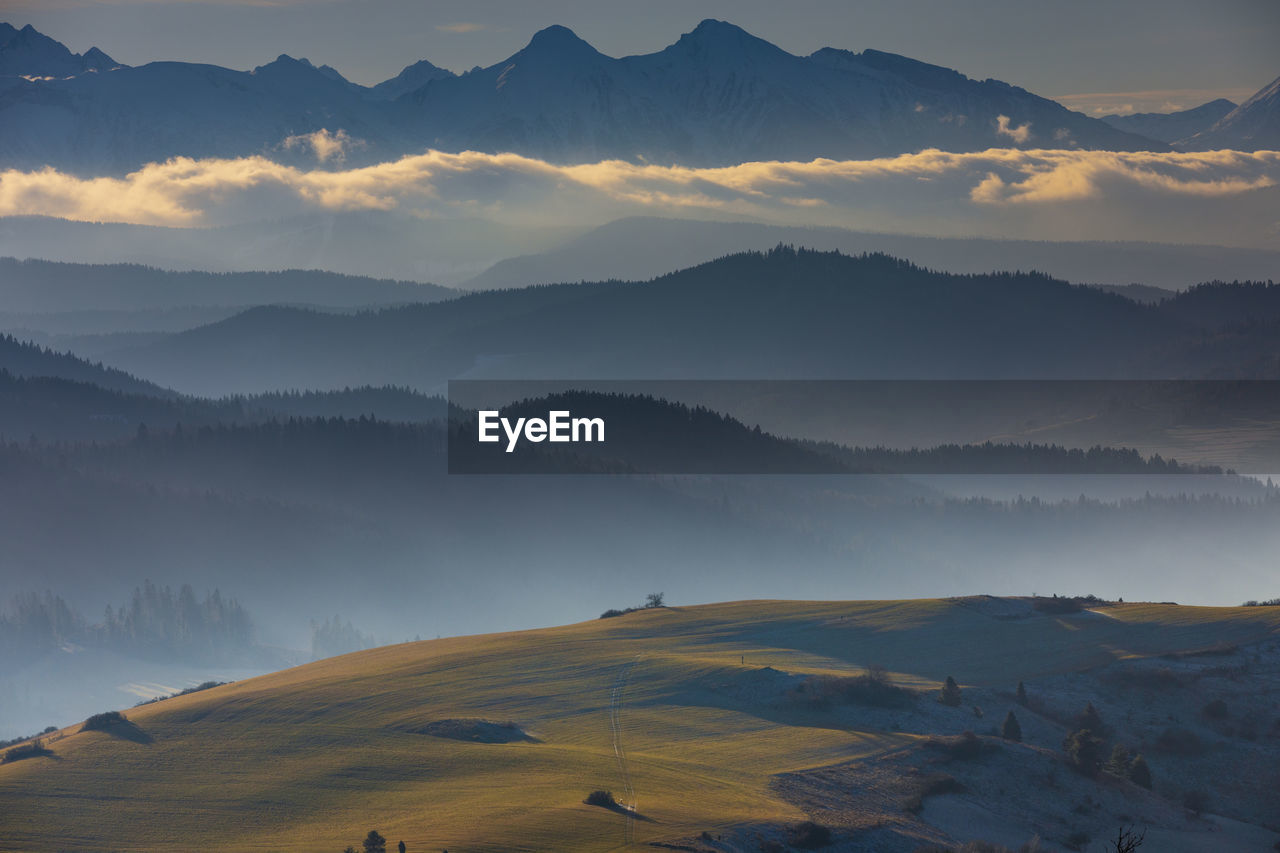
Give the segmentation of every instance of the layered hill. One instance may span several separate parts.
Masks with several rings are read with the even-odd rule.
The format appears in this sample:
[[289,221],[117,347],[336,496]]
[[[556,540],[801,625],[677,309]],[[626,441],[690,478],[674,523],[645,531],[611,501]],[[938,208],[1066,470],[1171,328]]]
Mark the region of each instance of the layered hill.
[[[388,383],[439,393],[449,378],[777,378],[800,379],[841,378],[1269,378],[1275,368],[1272,330],[1280,318],[1279,289],[1265,286],[1207,287],[1149,307],[1095,288],[1076,286],[1035,273],[956,275],[933,272],[884,255],[850,256],[781,248],[734,255],[642,283],[606,282],[479,293],[446,302],[343,317],[283,308],[261,308],[145,346],[111,353],[111,364],[189,392],[216,396],[293,387],[323,388]],[[1183,308],[1192,301],[1219,306],[1203,316]]]
[[148,342],[163,335],[226,319],[254,305],[293,304],[321,310],[342,311],[437,301],[456,295],[456,291],[436,285],[338,274],[316,270],[298,270],[219,273],[165,270],[137,264],[79,264],[0,257],[0,334],[7,333],[57,349],[69,349],[91,359],[111,349]]
[[[353,654],[125,711],[128,720],[100,720],[91,731],[76,725],[46,737],[41,754],[0,765],[0,850],[325,850],[359,843],[371,828],[412,850],[597,850],[661,848],[721,853],[803,842],[825,828],[835,849],[901,851],[981,840],[1016,848],[1036,836],[1045,850],[1074,849],[1137,822],[1163,851],[1264,849],[1275,841],[1275,741],[1197,714],[1206,703],[1220,702],[1231,720],[1267,722],[1279,657],[1280,609],[1094,603],[977,597],[964,599],[864,602],[752,602],[654,609],[554,629],[438,640]],[[1062,744],[1085,705],[1106,725],[1106,741],[1141,751],[1151,772],[1150,789],[1121,776],[1072,770]],[[956,707],[938,702],[940,683],[952,675],[962,686]],[[992,734],[1011,710],[1020,722],[1020,742]],[[597,790],[609,790],[617,805],[584,803]],[[1184,793],[1200,790],[1196,814],[1183,809]]]
[[0,335],[0,370],[11,378],[49,378],[85,384],[107,392],[143,395],[162,399],[176,396],[173,392],[154,384],[140,380],[124,372],[90,362],[65,352],[59,352],[7,335]]
[[[368,211],[303,216],[207,228],[186,228],[74,221],[38,216],[0,217],[0,256],[79,263],[96,266],[129,267],[147,266],[162,270],[206,273],[323,270],[352,276],[348,282],[380,280],[452,283],[476,274],[504,257],[540,250],[579,231],[547,222],[509,226],[473,217],[423,219],[389,212]],[[211,280],[215,294],[233,280],[225,278]]]
[[831,227],[791,227],[758,223],[706,221],[655,217],[627,217],[599,226],[552,249],[505,259],[459,285],[468,289],[510,288],[545,283],[618,279],[643,281],[736,252],[767,250],[782,243],[844,253],[882,252],[911,260],[920,266],[957,273],[983,273],[995,270],[1036,270],[1067,281],[1118,287],[1139,283],[1147,288],[1144,301],[1159,301],[1182,289],[1210,280],[1268,280],[1280,273],[1280,252],[1205,245],[1131,242],[1068,242],[928,237],[867,232]]
[[[1131,134],[1000,81],[970,79],[955,71],[889,53],[825,48],[807,57],[795,56],[726,22],[707,20],[661,52],[620,58],[606,57],[561,25],[539,31],[525,48],[499,63],[456,76],[423,60],[371,89],[352,84],[333,69],[284,55],[249,72],[171,61],[76,74],[87,61],[68,54],[59,61],[73,73],[49,79],[28,70],[49,64],[0,42],[0,65],[10,76],[0,78],[0,165],[28,169],[49,165],[79,173],[121,172],[174,156],[219,157],[261,155],[354,163],[381,160],[424,149],[511,151],[559,162],[588,162],[608,158],[697,165],[776,159],[862,158],[937,148],[962,152],[999,147],[1075,147],[1110,150],[1167,150],[1162,142]],[[343,144],[312,148],[305,138],[323,129]]]
[[0,437],[36,437],[45,441],[105,441],[136,436],[149,430],[254,423],[287,418],[350,418],[369,417],[398,422],[443,421],[446,415],[446,401],[401,388],[364,386],[323,392],[287,391],[212,400],[183,395],[116,370],[5,335],[0,338]]
[[0,312],[39,314],[66,312],[160,310],[191,307],[238,307],[280,303],[345,308],[437,301],[457,294],[454,290],[437,285],[296,269],[274,272],[232,272],[220,273],[166,270],[138,264],[77,264],[0,256]]

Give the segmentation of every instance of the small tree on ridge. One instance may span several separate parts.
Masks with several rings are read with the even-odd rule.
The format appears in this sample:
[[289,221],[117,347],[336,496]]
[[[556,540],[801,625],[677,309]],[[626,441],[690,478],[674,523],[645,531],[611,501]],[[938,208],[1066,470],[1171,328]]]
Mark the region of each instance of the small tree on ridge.
[[938,701],[947,706],[956,707],[962,703],[962,697],[961,690],[953,677],[948,675],[940,693]]
[[1007,715],[1002,726],[1001,736],[1005,740],[1015,742],[1021,742],[1022,738],[1022,731],[1019,723],[1013,711],[1010,710]]

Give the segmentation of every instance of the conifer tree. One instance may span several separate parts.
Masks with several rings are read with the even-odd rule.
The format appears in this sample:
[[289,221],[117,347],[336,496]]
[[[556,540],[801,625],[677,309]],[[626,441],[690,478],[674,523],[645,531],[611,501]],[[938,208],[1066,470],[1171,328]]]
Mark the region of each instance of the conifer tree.
[[962,703],[962,699],[961,690],[953,677],[948,675],[939,696],[939,702],[947,706],[956,707]]
[[1108,728],[1093,704],[1089,702],[1084,710],[1074,718],[1074,724],[1077,729],[1086,729],[1100,736],[1107,734]]
[[1123,778],[1128,778],[1131,762],[1131,756],[1129,750],[1121,744],[1115,744],[1109,758],[1103,768],[1108,773]]
[[1132,759],[1129,767],[1128,778],[1134,783],[1149,790],[1152,788],[1152,778],[1150,769],[1144,757],[1140,753]]
[[1013,711],[1010,710],[1007,715],[1002,726],[1002,739],[1014,742],[1021,742],[1022,738],[1022,733],[1020,725]]
[[1080,729],[1067,736],[1063,743],[1063,750],[1074,769],[1082,774],[1091,778],[1096,776],[1103,762],[1103,757],[1104,742],[1090,729]]

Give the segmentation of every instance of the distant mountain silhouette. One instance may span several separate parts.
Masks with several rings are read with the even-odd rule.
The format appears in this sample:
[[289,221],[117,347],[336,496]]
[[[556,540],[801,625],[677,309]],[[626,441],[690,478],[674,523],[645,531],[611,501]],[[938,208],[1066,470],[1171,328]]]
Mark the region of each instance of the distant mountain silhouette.
[[1280,252],[1203,245],[1132,242],[1059,242],[973,238],[946,238],[864,232],[843,229],[629,216],[600,226],[551,250],[505,259],[459,286],[470,289],[509,288],[544,283],[616,279],[647,280],[668,272],[746,250],[765,250],[782,243],[853,254],[876,251],[906,258],[921,266],[961,273],[982,273],[1000,269],[1035,269],[1072,282],[1121,286],[1137,282],[1172,291],[1213,279],[1267,279],[1280,270]]
[[[342,317],[286,308],[263,308],[110,356],[111,363],[190,392],[213,395],[294,387],[322,388],[389,383],[438,393],[450,378],[1142,378],[1227,376],[1262,378],[1280,376],[1273,345],[1280,288],[1242,285],[1200,289],[1148,307],[1100,289],[1077,286],[1036,273],[957,275],[932,272],[881,254],[861,257],[783,248],[735,255],[642,283],[606,282],[587,285],[557,285],[479,293],[445,302]],[[1216,307],[1184,310],[1195,299]]]
[[98,310],[130,311],[184,307],[237,306],[288,303],[340,308],[439,301],[458,292],[437,285],[354,276],[313,270],[217,273],[168,271],[134,264],[78,264],[0,257],[0,312],[52,312]]
[[1123,115],[1115,114],[1102,116],[1101,120],[1121,130],[1172,144],[1206,130],[1237,107],[1235,103],[1222,97],[1194,108],[1166,113],[1138,113]]
[[612,158],[697,165],[771,159],[860,158],[937,148],[966,152],[997,147],[1073,147],[1114,150],[1166,150],[1164,143],[1137,136],[997,80],[975,81],[949,69],[870,49],[859,54],[827,47],[805,58],[793,55],[724,21],[706,20],[661,52],[617,59],[605,56],[560,25],[540,30],[523,50],[489,67],[454,76],[424,60],[372,89],[353,85],[333,69],[284,55],[247,73],[193,63],[161,62],[84,74],[84,67],[107,62],[58,54],[67,72],[52,80],[26,80],[40,63],[20,44],[35,38],[26,29],[11,49],[0,45],[0,65],[9,76],[0,83],[0,165],[24,169],[48,165],[78,171],[121,171],[173,156],[232,156],[263,154],[292,160],[309,156],[306,144],[282,147],[286,139],[326,129],[355,141],[343,154],[351,162],[368,162],[426,149],[512,151],[564,163]]
[[444,420],[445,400],[394,388],[361,388],[327,392],[281,393],[213,400],[169,394],[124,393],[87,382],[44,376],[17,377],[0,366],[0,436],[24,439],[31,436],[47,441],[109,441],[135,437],[140,432],[221,425],[254,424],[289,418],[345,418],[376,417],[385,421],[412,423]]
[[1195,150],[1213,150],[1226,148],[1242,150],[1280,150],[1280,76],[1207,129],[1180,142],[1179,147]]
[[161,62],[51,80],[30,81],[20,77],[0,78],[0,162],[7,167],[33,168],[47,164],[76,172],[122,172],[175,156],[205,157],[270,154],[282,159],[315,160],[305,144],[289,150],[285,140],[326,127],[381,144],[380,153],[403,149],[411,143],[376,99],[329,68],[317,68],[306,60],[283,56],[248,73],[195,63]]
[[446,414],[445,401],[402,388],[366,386],[321,392],[275,392],[252,396],[238,396],[213,400],[187,396],[136,378],[124,372],[0,334],[0,434],[9,438],[35,436],[49,441],[104,440],[133,436],[140,426],[168,430],[181,423],[189,427],[214,424],[257,423],[277,418],[310,417],[376,417],[386,421],[409,422],[443,421]]
[[178,397],[176,393],[152,383],[141,380],[122,371],[99,364],[94,364],[70,354],[58,352],[20,340],[4,333],[0,338],[0,370],[12,377],[42,377],[88,383],[109,391],[165,398]]
[[1028,146],[1049,147],[1057,134],[1071,136],[1077,146],[1128,149],[1162,146],[1119,132],[1055,103],[997,81],[975,82],[953,71],[874,50],[858,54],[826,48],[808,57],[796,57],[726,22],[707,20],[659,53],[615,59],[604,56],[564,27],[548,27],[534,36],[528,46],[505,61],[452,80],[434,82],[405,98],[414,108],[419,133],[449,149],[513,150],[561,162],[617,157],[663,163],[713,164],[753,160],[869,157],[935,147],[951,150],[978,150],[1015,144],[997,131],[1000,114],[1013,126],[1029,125]]
[[29,435],[52,441],[109,440],[134,436],[141,426],[154,430],[221,424],[254,424],[278,418],[315,417],[376,417],[385,421],[410,422],[443,421],[446,411],[444,400],[393,387],[361,387],[322,392],[278,392],[213,400],[186,396],[135,378],[123,372],[17,340],[10,336],[0,336],[0,436],[26,439]]

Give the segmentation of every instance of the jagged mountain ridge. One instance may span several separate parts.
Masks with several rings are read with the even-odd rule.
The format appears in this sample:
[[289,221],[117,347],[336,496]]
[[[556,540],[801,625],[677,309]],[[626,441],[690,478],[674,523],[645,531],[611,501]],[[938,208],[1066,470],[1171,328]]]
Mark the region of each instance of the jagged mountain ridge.
[[283,56],[248,73],[194,63],[162,62],[51,81],[31,81],[12,77],[0,85],[0,164],[30,168],[47,165],[82,173],[120,172],[177,156],[208,157],[268,154],[278,157],[312,157],[305,145],[291,149],[287,140],[325,127],[340,128],[355,138],[385,140],[384,144],[408,144],[385,113],[360,87],[354,86],[331,69],[314,67],[310,62]]
[[618,158],[699,165],[769,159],[852,158],[889,155],[928,148],[977,151],[993,147],[1077,147],[1122,150],[1164,150],[1164,144],[1122,131],[1003,82],[970,80],[957,72],[887,53],[823,49],[805,58],[793,55],[726,22],[707,20],[659,53],[618,58],[604,56],[565,27],[551,26],[537,33],[526,47],[502,62],[457,76],[422,61],[372,89],[350,83],[332,68],[285,56],[249,72],[170,61],[39,82],[12,75],[0,82],[0,165],[27,169],[48,165],[80,172],[122,171],[174,156],[309,156],[305,146],[284,147],[284,140],[318,131],[343,132],[354,142],[344,153],[351,162],[380,160],[426,149],[512,151],[562,162]]
[[[826,48],[808,57],[795,56],[726,22],[708,20],[659,53],[615,59],[602,55],[563,26],[541,30],[526,48],[505,61],[454,80],[433,83],[407,97],[422,133],[443,148],[477,147],[483,150],[517,150],[557,161],[641,155],[649,161],[705,164],[756,160],[883,156],[930,147],[969,151],[1001,146],[1155,148],[1162,146],[1096,125],[1094,120],[999,81],[976,82],[948,69],[869,49],[860,54]],[[1008,132],[999,132],[1003,115]]]
[[65,45],[39,32],[29,25],[19,29],[7,23],[0,22],[0,77],[23,76],[40,78],[47,77],[68,77],[91,72],[109,71],[122,66],[99,48],[94,47],[82,54],[72,53]]

